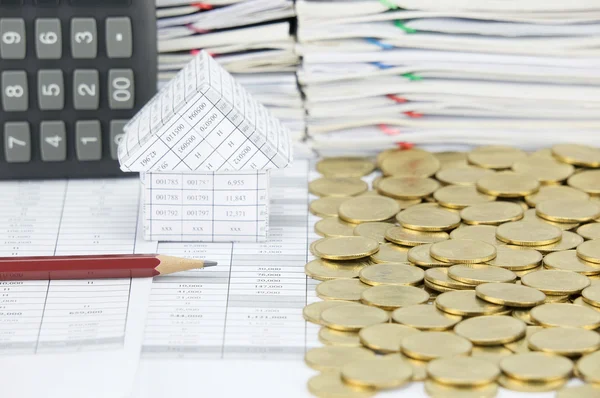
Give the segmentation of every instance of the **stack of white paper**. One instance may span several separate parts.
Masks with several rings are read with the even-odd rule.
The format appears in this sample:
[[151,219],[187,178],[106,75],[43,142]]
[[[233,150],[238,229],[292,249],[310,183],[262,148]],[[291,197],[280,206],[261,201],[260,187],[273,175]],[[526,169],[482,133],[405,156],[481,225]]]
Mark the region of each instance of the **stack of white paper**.
[[205,49],[223,66],[258,100],[267,106],[292,132],[295,139],[303,138],[305,128],[302,98],[297,85],[295,73],[299,60],[295,52],[295,40],[291,33],[291,22],[295,14],[292,0],[208,0],[200,3],[189,0],[157,0],[159,67],[159,84],[163,85],[175,76],[176,72],[188,63],[199,49]]
[[347,152],[357,148],[377,150],[401,141],[419,144],[491,144],[500,142],[527,147],[544,140],[546,144],[563,141],[579,141],[600,144],[600,137],[596,132],[600,125],[600,2],[593,0],[554,1],[482,0],[476,2],[451,0],[297,0],[296,5],[298,20],[298,52],[304,59],[298,74],[306,99],[308,133],[318,150],[334,149]]

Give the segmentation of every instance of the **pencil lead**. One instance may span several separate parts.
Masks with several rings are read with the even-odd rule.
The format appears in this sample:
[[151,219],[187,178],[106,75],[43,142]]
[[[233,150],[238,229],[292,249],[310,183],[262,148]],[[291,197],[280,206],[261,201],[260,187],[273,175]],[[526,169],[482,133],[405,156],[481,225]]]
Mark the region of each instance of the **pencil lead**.
[[218,263],[215,261],[204,261],[204,267],[209,267],[216,266]]

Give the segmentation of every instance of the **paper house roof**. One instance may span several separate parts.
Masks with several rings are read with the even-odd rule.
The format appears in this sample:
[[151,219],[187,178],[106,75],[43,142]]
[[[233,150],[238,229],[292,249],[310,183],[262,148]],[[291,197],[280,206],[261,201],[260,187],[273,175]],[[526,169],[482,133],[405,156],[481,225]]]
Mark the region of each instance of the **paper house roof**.
[[119,145],[118,156],[122,171],[141,172],[210,172],[244,170],[261,170],[286,167],[292,162],[292,148],[289,130],[262,105],[255,100],[241,85],[206,52],[202,51],[135,115],[124,128],[125,135]]

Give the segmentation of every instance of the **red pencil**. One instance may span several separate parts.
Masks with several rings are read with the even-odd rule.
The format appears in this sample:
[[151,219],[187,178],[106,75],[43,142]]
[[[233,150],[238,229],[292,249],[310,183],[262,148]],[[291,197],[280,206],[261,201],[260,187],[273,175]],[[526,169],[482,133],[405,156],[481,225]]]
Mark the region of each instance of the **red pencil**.
[[136,255],[106,255],[72,256],[26,257],[0,257],[0,281],[25,280],[83,279],[145,277],[164,275],[187,270],[203,268],[218,265],[213,261],[198,260],[153,254],[140,254]]

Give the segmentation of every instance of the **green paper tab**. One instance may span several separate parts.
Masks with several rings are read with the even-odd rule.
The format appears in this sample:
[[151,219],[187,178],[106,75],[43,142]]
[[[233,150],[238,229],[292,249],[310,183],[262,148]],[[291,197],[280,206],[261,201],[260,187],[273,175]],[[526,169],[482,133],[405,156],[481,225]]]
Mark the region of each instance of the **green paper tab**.
[[418,30],[405,26],[403,22],[399,20],[395,20],[394,23],[395,26],[401,29],[407,33],[416,33],[417,31]]

